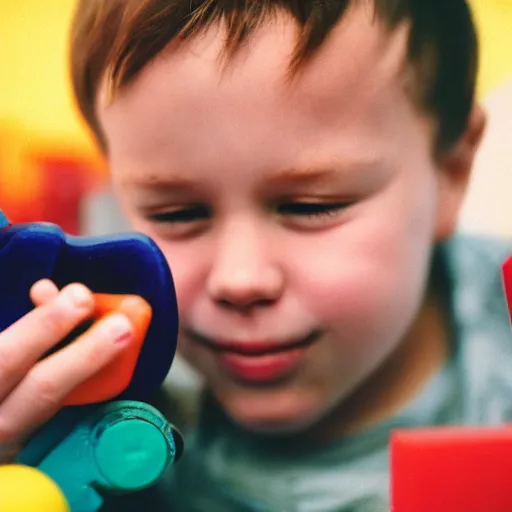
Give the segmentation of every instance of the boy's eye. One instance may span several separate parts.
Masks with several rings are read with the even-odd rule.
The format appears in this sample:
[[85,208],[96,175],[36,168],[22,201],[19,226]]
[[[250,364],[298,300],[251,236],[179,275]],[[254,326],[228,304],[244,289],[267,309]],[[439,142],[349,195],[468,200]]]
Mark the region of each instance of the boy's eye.
[[[343,210],[352,204],[348,202],[331,202],[291,201],[278,204],[276,208],[277,214],[282,217],[294,219],[293,222],[306,223],[307,226],[313,223],[322,223],[331,218],[337,217]],[[205,205],[198,204],[179,208],[171,209],[167,211],[148,215],[148,219],[157,224],[184,226],[202,222],[211,219],[212,215],[211,209]]]
[[165,212],[153,214],[149,216],[150,220],[159,223],[190,223],[205,220],[207,220],[211,215],[210,209],[203,205],[192,205],[192,206],[171,210]]
[[344,209],[351,205],[347,202],[339,202],[327,203],[317,202],[319,203],[311,202],[291,202],[287,203],[283,203],[277,207],[278,215],[311,218],[334,217]]

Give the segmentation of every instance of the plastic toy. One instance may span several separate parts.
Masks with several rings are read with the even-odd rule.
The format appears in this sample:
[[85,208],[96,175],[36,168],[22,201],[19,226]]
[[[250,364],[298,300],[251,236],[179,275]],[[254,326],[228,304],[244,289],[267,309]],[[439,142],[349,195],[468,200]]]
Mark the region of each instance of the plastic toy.
[[67,407],[30,442],[17,459],[18,463],[38,468],[56,482],[69,503],[71,512],[93,512],[99,509],[107,495],[133,492],[155,484],[168,467],[179,459],[183,448],[180,435],[156,409],[143,402],[125,401],[112,401],[99,406],[88,406],[78,410]]
[[[42,472],[30,467],[18,465],[0,466],[0,510],[3,512],[69,512],[69,506],[64,496],[58,486],[46,475]],[[30,492],[26,491],[30,488]]]
[[[150,239],[140,234],[132,233],[110,237],[77,237],[66,235],[58,226],[42,223],[11,225],[0,210],[0,332],[34,308],[29,297],[29,289],[38,279],[49,278],[61,287],[72,282],[82,282],[94,292],[96,308],[93,318],[59,346],[73,341],[98,318],[120,309],[129,316],[135,327],[135,339],[128,350],[107,368],[76,389],[67,397],[64,409],[34,436],[17,458],[16,462],[42,471],[60,488],[72,512],[96,512],[109,493],[129,493],[151,485],[180,457],[183,446],[181,436],[156,409],[141,401],[148,398],[161,385],[169,370],[175,354],[178,324],[177,303],[171,274],[163,255]],[[0,480],[0,500],[6,484]]]
[[512,490],[509,477],[512,473],[512,429],[508,427],[491,429],[463,428],[455,427],[397,431],[393,434],[391,442],[391,464],[392,486],[391,490],[392,512],[512,512]]
[[139,295],[151,306],[152,319],[131,380],[124,394],[131,399],[145,398],[157,389],[166,377],[175,354],[178,324],[177,305],[172,277],[165,259],[156,245],[147,237],[141,234],[132,233],[103,237],[77,237],[64,234],[60,228],[54,225],[42,223],[11,225],[3,215],[0,219],[0,332],[34,308],[29,297],[29,290],[34,283],[43,278],[51,278],[59,288],[73,282],[82,282],[96,294]]
[[[512,427],[504,426],[499,428],[470,428],[454,427],[408,430],[400,430],[393,433],[391,440],[391,511],[398,512],[512,512],[512,489],[510,477],[512,473]],[[504,263],[502,270],[505,295],[509,310],[512,314],[512,257]]]

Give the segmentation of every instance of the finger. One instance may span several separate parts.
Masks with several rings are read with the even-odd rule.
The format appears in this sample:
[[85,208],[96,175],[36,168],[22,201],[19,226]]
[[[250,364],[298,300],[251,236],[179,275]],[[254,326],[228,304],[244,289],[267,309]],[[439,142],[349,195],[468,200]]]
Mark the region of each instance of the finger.
[[22,446],[18,443],[14,442],[12,443],[4,444],[0,444],[0,465],[9,464],[14,462],[15,458],[19,453],[22,449]]
[[0,403],[36,362],[63,339],[78,325],[92,315],[95,305],[92,293],[84,286],[80,284],[73,284],[66,287],[51,301],[33,310],[0,334]]
[[50,279],[44,279],[39,281],[33,285],[30,291],[30,297],[35,306],[39,306],[44,304],[55,298],[58,295],[59,291],[57,287]]
[[133,327],[126,316],[116,312],[101,319],[74,342],[52,355],[36,364],[27,375],[0,406],[0,444],[19,441],[28,435],[37,427],[52,417],[59,409],[66,396],[77,386],[90,378],[120,355],[127,347],[133,337]]

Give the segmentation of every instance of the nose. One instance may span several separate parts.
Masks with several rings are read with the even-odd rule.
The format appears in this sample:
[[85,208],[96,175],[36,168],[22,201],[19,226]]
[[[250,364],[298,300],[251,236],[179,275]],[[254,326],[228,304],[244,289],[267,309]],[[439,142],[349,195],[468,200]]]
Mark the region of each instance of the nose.
[[241,311],[247,311],[256,306],[262,306],[271,304],[277,301],[283,293],[284,283],[284,276],[278,262],[272,260],[273,246],[274,241],[247,222],[239,222],[226,228],[217,241],[215,253],[207,284],[208,293],[213,300],[222,306]]

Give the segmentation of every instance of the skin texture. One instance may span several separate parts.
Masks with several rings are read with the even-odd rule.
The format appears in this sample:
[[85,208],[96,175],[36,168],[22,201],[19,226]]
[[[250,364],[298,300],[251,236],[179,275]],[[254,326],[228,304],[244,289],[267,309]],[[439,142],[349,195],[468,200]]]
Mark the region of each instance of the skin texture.
[[[452,234],[483,125],[483,116],[476,107],[466,134],[449,153],[436,160],[432,156],[435,122],[413,105],[407,93],[409,73],[404,61],[408,27],[404,25],[391,34],[372,21],[364,8],[353,8],[317,55],[289,82],[286,72],[296,36],[294,24],[284,16],[261,27],[235,57],[223,66],[220,60],[224,31],[217,25],[188,43],[172,45],[144,70],[137,80],[109,103],[103,90],[96,109],[106,138],[114,187],[133,226],[154,238],[164,252],[173,271],[180,309],[180,353],[202,374],[216,399],[232,418],[248,429],[273,433],[311,431],[323,438],[362,428],[392,413],[413,395],[446,358],[446,332],[438,299],[426,293],[432,244]],[[238,379],[225,370],[215,352],[197,342],[198,333],[214,342],[228,341],[241,346],[260,340],[276,346],[311,334],[319,333],[296,366],[279,379],[257,384]]]

